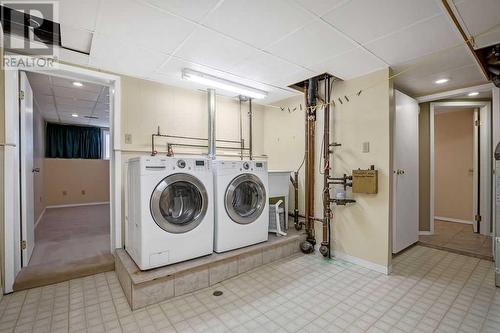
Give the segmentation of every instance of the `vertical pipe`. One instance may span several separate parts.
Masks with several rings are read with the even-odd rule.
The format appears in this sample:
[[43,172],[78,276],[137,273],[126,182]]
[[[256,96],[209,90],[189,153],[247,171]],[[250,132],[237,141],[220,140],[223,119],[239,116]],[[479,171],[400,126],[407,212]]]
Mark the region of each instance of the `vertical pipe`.
[[296,229],[300,228],[299,221],[299,202],[298,204],[299,196],[298,179],[299,175],[298,172],[295,172],[294,175],[293,183],[294,187],[294,224]]
[[[328,181],[330,174],[330,130],[329,132],[330,124],[330,109],[329,104],[327,104],[323,107],[324,113],[324,122],[323,145],[323,163],[324,161],[323,170],[323,214],[322,237],[322,247],[320,252],[326,257],[329,256],[330,248],[329,240],[330,214],[330,194]],[[330,79],[325,76],[324,83],[324,102],[329,103],[329,91]]]
[[243,160],[244,154],[244,142],[243,137],[242,114],[242,100],[243,96],[240,95],[239,98],[239,130],[240,150],[240,156],[241,160]]
[[252,100],[253,99],[249,98],[249,159],[252,160],[253,158],[253,123],[252,104]]
[[208,109],[208,159],[215,159],[216,155],[216,96],[215,89],[211,89],[207,89]]
[[310,211],[310,179],[309,174],[310,166],[309,141],[310,137],[309,132],[309,124],[308,93],[309,87],[306,82],[304,94],[305,94],[305,106],[306,104],[305,113],[305,168],[304,175],[305,181],[304,188],[305,198],[304,202],[305,206],[305,228],[307,232],[309,239],[310,235],[310,223],[311,225],[310,216],[311,216]]

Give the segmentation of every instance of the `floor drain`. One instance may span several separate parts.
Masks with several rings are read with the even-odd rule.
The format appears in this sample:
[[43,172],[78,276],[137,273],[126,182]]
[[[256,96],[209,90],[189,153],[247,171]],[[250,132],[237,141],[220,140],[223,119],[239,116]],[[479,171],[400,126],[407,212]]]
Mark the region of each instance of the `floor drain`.
[[213,292],[213,296],[219,296],[223,295],[223,292],[218,290]]

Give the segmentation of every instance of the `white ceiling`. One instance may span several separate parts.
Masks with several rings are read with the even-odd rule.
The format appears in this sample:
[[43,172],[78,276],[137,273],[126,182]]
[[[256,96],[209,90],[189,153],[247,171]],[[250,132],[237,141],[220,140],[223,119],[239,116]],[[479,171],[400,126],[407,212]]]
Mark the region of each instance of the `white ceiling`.
[[[85,34],[91,37],[90,56],[64,51],[59,55],[63,60],[169,84],[194,89],[205,87],[181,80],[181,68],[188,67],[269,91],[269,97],[262,102],[272,102],[298,94],[286,86],[324,72],[329,72],[343,79],[348,79],[391,66],[397,71],[420,64],[414,70],[406,72],[395,79],[395,86],[415,96],[486,82],[469,51],[460,45],[462,40],[439,0],[162,0],[60,0],[60,13],[63,41],[83,47],[88,44]],[[500,22],[500,0],[449,0],[468,32],[478,34]],[[478,45],[483,46],[500,41],[500,29],[477,39]],[[438,87],[432,82],[441,75],[450,78],[450,83]]]
[[[49,122],[65,124],[88,125],[102,127],[109,127],[109,95],[107,87],[85,82],[81,82],[83,86],[79,87],[73,86],[73,80],[42,74],[29,72],[28,79],[34,94],[34,100],[44,119]],[[78,115],[78,117],[72,117],[73,114]]]

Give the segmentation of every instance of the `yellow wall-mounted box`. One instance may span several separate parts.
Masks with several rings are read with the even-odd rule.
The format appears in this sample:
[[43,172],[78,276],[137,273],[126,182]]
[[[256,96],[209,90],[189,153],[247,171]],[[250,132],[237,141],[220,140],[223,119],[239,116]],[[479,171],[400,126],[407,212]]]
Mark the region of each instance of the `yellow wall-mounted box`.
[[376,194],[378,191],[378,171],[369,169],[370,170],[352,170],[352,193]]

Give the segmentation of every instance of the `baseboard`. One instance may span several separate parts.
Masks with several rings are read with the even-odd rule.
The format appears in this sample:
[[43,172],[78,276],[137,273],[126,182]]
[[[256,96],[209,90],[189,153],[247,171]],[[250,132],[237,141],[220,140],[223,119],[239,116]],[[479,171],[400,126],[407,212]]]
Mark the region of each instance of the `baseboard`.
[[439,216],[435,216],[434,219],[437,220],[445,221],[450,222],[458,223],[469,224],[471,225],[475,222],[466,220],[451,218]]
[[99,205],[103,205],[110,204],[109,200],[108,202],[96,202],[86,203],[74,204],[56,205],[52,205],[45,207],[48,208],[60,208],[73,207],[84,206]]
[[45,213],[47,207],[45,207],[40,215],[34,225],[34,228],[35,230],[41,220],[43,216]]
[[432,235],[435,234],[431,231],[419,231],[419,235]]
[[333,255],[337,258],[363,267],[383,274],[388,275],[392,272],[392,266],[385,266],[368,261],[360,258],[349,255],[339,251],[333,251]]

